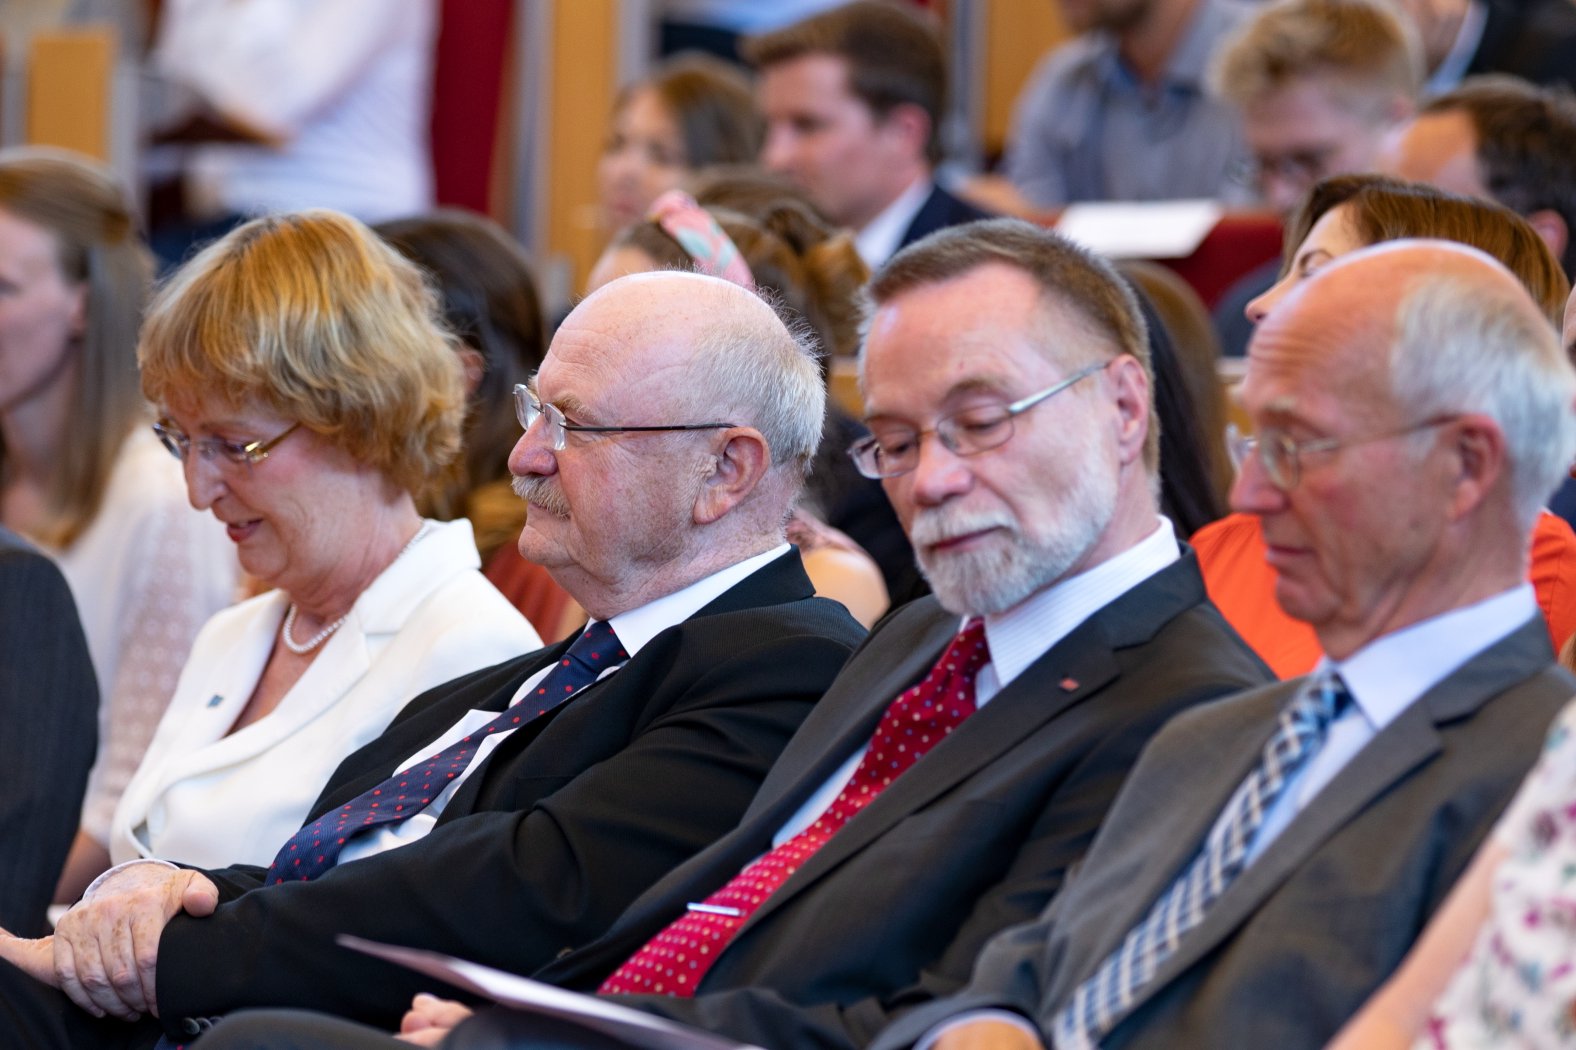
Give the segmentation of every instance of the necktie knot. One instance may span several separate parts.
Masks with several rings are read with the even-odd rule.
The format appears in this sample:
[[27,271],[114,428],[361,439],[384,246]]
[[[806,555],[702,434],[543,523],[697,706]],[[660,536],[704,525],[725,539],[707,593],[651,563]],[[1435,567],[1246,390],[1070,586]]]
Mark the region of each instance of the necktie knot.
[[971,617],[949,647],[949,654],[959,655],[971,666],[970,677],[976,675],[989,660],[989,651],[983,618]]
[[1344,680],[1336,670],[1328,669],[1318,677],[1309,693],[1312,718],[1320,733],[1337,719],[1354,700]]
[[584,670],[592,673],[593,679],[603,671],[628,659],[628,655],[609,622],[605,621],[593,621],[572,644],[565,654],[565,659]]
[[975,617],[968,620],[960,632],[956,634],[925,679],[912,688],[911,692],[924,689],[952,678],[967,684],[969,699],[973,704],[973,682],[990,657],[983,618]]

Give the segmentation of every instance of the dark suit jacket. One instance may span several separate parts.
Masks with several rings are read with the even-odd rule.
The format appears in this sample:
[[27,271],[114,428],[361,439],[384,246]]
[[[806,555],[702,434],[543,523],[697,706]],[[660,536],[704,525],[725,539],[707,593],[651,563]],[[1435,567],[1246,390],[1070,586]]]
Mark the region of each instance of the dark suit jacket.
[[903,235],[899,247],[904,247],[937,230],[995,216],[951,194],[938,184],[934,184],[931,192]]
[[[158,996],[162,1017],[172,1036],[190,1032],[182,1021],[255,1005],[301,1006],[393,1026],[414,993],[435,983],[333,945],[338,932],[433,949],[527,973],[600,933],[650,883],[733,827],[790,735],[827,687],[864,632],[838,604],[814,596],[796,555],[791,552],[750,576],[686,621],[660,633],[619,670],[555,711],[513,734],[460,789],[429,836],[396,850],[343,864],[317,880],[262,887],[260,868],[214,871],[224,902],[211,918],[178,917],[165,929],[158,954]],[[472,708],[502,709],[525,678],[560,656],[566,642],[442,685],[413,701],[383,735],[344,761],[313,808],[310,820],[375,785]]]
[[[861,1047],[899,1010],[961,986],[986,938],[1004,926],[1031,918],[1058,889],[1069,867],[1079,859],[1143,742],[1171,715],[1203,700],[1267,681],[1268,672],[1208,603],[1190,553],[1102,609],[1045,654],[849,823],[754,914],[690,1000],[632,996],[642,1008],[766,1047]],[[641,897],[608,932],[538,972],[541,979],[589,991],[655,933],[770,847],[772,836],[852,753],[865,745],[890,701],[929,671],[960,622],[927,597],[895,613],[872,635],[783,753],[737,830],[670,874]]]
[[1576,87],[1576,6],[1568,0],[1487,0],[1482,37],[1467,70],[1467,75],[1499,72],[1511,74],[1539,84],[1561,83]]
[[[1552,665],[1546,630],[1539,618],[1487,649],[1411,705],[1360,752],[1230,887],[1160,969],[1101,1047],[1271,1047],[1280,1050],[1321,1048],[1398,964],[1484,839],[1536,757],[1549,724],[1576,690],[1576,679]],[[882,1050],[909,1044],[936,1022],[966,1009],[999,1006],[1033,1017],[1045,1032],[1079,983],[1092,974],[1192,858],[1229,797],[1257,761],[1277,713],[1302,684],[1297,679],[1196,709],[1169,724],[1144,753],[1078,874],[1040,921],[1005,932],[986,948],[967,992],[907,1018],[877,1042]]]
[[87,646],[68,585],[53,563],[13,533],[0,527],[0,754],[6,755],[5,790],[0,796],[0,841],[10,844],[0,851],[0,926],[21,936],[39,936],[48,931],[44,914],[78,824],[87,776],[96,752],[98,689]]

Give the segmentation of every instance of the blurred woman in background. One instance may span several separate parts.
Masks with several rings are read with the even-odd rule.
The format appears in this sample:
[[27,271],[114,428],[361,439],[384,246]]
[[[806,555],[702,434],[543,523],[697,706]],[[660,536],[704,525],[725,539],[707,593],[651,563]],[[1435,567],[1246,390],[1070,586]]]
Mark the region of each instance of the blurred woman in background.
[[470,518],[484,564],[500,546],[516,543],[525,515],[525,503],[513,494],[507,458],[519,436],[511,391],[535,372],[545,355],[544,325],[534,277],[525,253],[495,222],[458,209],[442,209],[429,214],[379,224],[373,228],[390,245],[424,272],[437,294],[444,323],[457,340],[456,350],[462,363],[466,397],[462,452],[448,469],[417,497],[423,515],[443,520]]
[[610,132],[596,171],[604,230],[611,234],[644,217],[654,201],[666,191],[679,187],[689,175],[709,165],[754,163],[761,143],[762,127],[748,81],[737,68],[717,58],[699,55],[682,55],[658,64],[646,77],[623,88],[615,102]]
[[515,548],[526,517],[526,503],[513,492],[507,459],[519,435],[513,396],[514,386],[528,381],[545,355],[544,326],[534,279],[524,251],[494,222],[461,210],[445,209],[430,214],[381,224],[376,229],[385,241],[424,270],[436,289],[445,321],[458,340],[456,348],[463,365],[467,399],[463,452],[449,469],[418,495],[418,508],[426,516],[446,520],[465,516],[472,524],[486,575],[548,642],[560,640],[583,623],[583,612],[545,570],[524,561]]
[[139,388],[134,346],[153,268],[127,198],[109,172],[90,160],[61,152],[31,150],[0,152],[0,523],[28,537],[55,556],[74,594],[100,689],[99,746],[71,858],[102,867],[111,815],[164,710],[196,633],[206,619],[233,599],[237,578],[235,558],[221,527],[188,507],[181,475],[147,427],[152,418]]

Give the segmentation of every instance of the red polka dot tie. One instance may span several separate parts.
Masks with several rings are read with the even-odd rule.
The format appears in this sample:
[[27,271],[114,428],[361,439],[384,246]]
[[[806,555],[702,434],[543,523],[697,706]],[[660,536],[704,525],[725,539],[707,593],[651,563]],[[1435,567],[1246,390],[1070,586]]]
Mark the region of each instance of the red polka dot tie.
[[608,977],[599,989],[600,994],[662,994],[683,997],[693,996],[702,979],[754,911],[851,819],[975,711],[975,679],[989,657],[982,620],[975,619],[955,638],[926,678],[899,696],[884,714],[860,763],[836,799],[810,826],[754,861],[725,885],[668,926]]
[[461,775],[478,753],[480,742],[494,733],[517,729],[547,713],[596,680],[602,672],[630,658],[608,623],[602,620],[589,625],[550,672],[529,693],[485,725],[441,751],[390,777],[384,782],[302,828],[280,850],[269,869],[268,882],[313,879],[331,869],[349,838],[378,826],[400,822],[421,812],[447,784]]

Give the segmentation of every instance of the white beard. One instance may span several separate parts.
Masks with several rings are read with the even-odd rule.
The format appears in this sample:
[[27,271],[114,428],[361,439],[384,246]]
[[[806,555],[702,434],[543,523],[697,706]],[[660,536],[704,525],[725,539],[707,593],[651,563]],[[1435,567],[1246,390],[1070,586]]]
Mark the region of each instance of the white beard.
[[[959,615],[988,615],[1005,612],[1064,576],[1094,545],[1105,532],[1115,512],[1118,484],[1117,475],[1101,463],[1091,440],[1075,452],[1087,469],[1078,470],[1073,485],[1065,492],[1055,520],[1033,524],[1038,536],[1025,535],[1024,523],[1016,521],[1006,510],[973,513],[945,506],[916,513],[911,529],[919,564],[942,607]],[[928,550],[936,542],[994,527],[1002,529],[976,550],[952,552]]]

